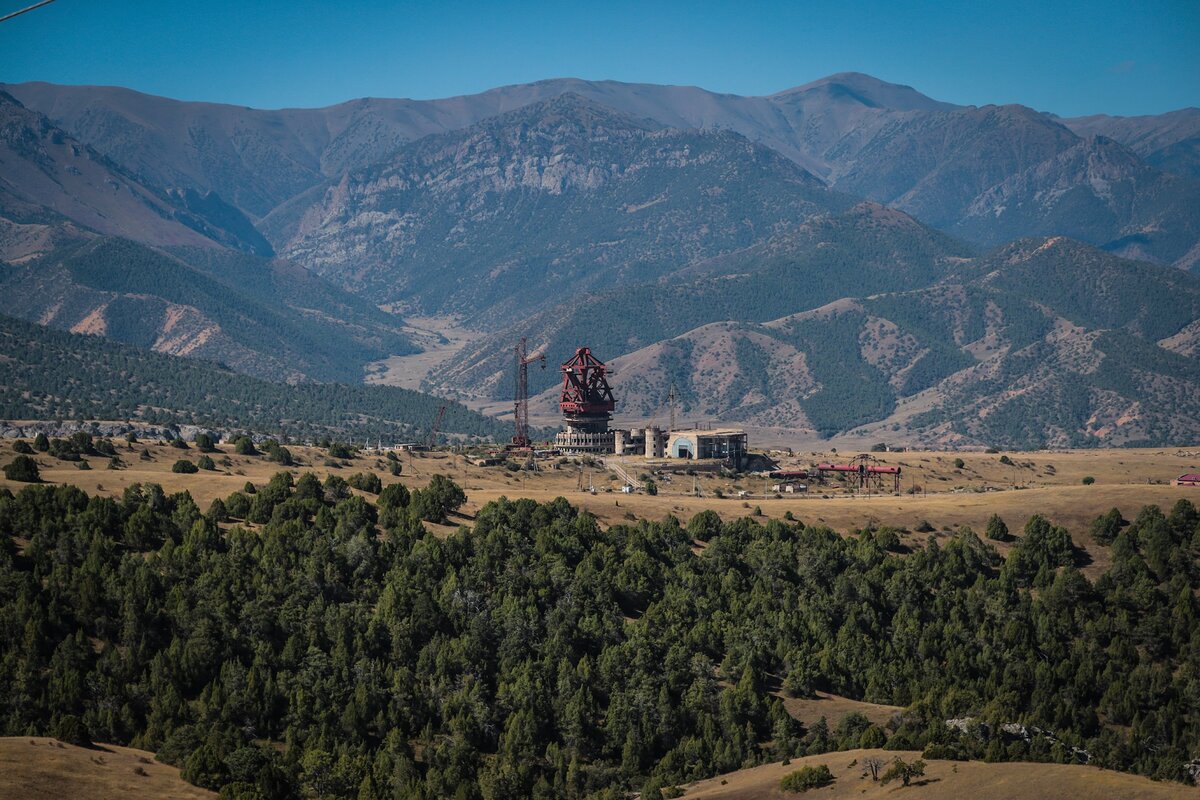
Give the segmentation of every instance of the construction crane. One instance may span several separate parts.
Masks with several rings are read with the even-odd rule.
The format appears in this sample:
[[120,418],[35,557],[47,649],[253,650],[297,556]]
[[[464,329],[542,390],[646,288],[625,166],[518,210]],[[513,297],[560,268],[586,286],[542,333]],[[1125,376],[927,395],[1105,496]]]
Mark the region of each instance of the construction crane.
[[522,337],[518,345],[514,348],[516,367],[516,383],[514,403],[514,414],[515,430],[512,444],[514,448],[528,448],[532,444],[529,437],[528,408],[528,367],[531,363],[540,362],[541,369],[545,369],[545,357],[543,353],[528,354],[526,337]]
[[432,450],[436,444],[439,431],[447,406],[447,402],[442,402],[439,407],[431,428],[427,441],[427,449]]

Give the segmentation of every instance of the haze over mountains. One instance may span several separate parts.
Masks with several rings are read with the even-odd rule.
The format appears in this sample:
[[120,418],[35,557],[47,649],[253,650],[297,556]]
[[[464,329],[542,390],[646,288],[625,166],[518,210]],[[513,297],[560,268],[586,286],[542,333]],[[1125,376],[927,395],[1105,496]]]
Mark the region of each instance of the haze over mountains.
[[[169,100],[118,88],[9,84],[0,98],[0,260],[8,314],[174,353],[201,355],[251,373],[283,378],[355,380],[367,362],[411,350],[402,319],[374,308],[385,303],[413,314],[453,314],[488,335],[430,374],[429,389],[501,399],[511,391],[510,343],[522,334],[556,360],[584,341],[620,365],[627,412],[654,414],[674,381],[689,409],[708,418],[836,432],[860,428],[882,438],[896,431],[952,443],[1078,444],[1162,441],[1200,434],[1196,341],[1200,336],[1200,109],[1149,117],[1063,119],[1021,106],[960,107],[851,72],[766,97],[743,97],[684,87],[559,79],[435,101],[362,99],[323,109],[262,110]],[[148,265],[136,274],[112,266],[132,259]],[[85,262],[71,254],[97,252],[110,260]],[[222,294],[246,304],[227,309]]]

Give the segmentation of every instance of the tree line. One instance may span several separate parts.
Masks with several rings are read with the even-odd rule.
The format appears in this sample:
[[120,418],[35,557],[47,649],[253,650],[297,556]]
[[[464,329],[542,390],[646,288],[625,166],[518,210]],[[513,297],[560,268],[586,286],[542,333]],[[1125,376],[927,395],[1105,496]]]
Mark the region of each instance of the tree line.
[[[1038,515],[1028,520],[1006,560],[970,530],[907,549],[894,530],[863,530],[845,537],[821,525],[748,518],[724,522],[712,512],[603,528],[562,498],[546,503],[500,499],[444,539],[427,532],[422,520],[449,521],[466,496],[445,476],[413,491],[398,484],[357,494],[342,478],[283,472],[200,509],[189,495],[137,484],[118,498],[94,497],[67,485],[0,490],[0,733],[122,743],[155,751],[189,781],[235,798],[619,798],[790,756],[861,746],[926,750],[927,757],[1080,761],[1164,779],[1185,780],[1184,763],[1200,754],[1200,628],[1197,624],[1200,514],[1185,500],[1166,513],[1148,506],[1131,523],[1110,513],[1096,523],[1111,548],[1112,566],[1093,583],[1076,567],[1079,555],[1066,531]],[[786,712],[782,698],[821,691],[906,708],[882,727],[858,715],[803,726]]]

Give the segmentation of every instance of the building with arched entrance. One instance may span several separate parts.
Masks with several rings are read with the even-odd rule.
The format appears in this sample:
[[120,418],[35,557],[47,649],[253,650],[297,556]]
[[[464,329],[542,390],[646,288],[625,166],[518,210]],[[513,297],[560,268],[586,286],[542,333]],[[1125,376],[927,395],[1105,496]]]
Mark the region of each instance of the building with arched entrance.
[[722,460],[728,462],[735,468],[740,468],[744,463],[747,453],[747,433],[740,429],[708,430],[672,431],[669,436],[665,453],[666,457],[676,459]]

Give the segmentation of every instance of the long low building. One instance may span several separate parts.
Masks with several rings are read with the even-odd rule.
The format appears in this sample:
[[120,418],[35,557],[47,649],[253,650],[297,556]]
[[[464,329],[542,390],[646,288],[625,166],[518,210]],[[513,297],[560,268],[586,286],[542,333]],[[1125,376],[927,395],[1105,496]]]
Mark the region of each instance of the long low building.
[[672,431],[668,438],[666,454],[668,458],[707,460],[711,459],[728,461],[736,467],[740,467],[746,459],[748,447],[748,438],[746,432],[740,429],[717,429],[713,430],[698,430]]

